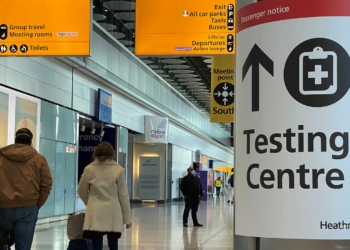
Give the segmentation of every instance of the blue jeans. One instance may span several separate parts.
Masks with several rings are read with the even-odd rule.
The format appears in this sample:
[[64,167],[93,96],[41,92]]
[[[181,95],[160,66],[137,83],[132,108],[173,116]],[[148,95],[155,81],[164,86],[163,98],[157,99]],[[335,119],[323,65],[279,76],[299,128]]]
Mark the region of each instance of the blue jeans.
[[[103,248],[103,236],[99,237],[93,238],[90,238],[92,242],[93,250],[102,250]],[[107,233],[108,243],[109,249],[112,250],[118,250],[118,238],[113,238],[112,234]]]
[[11,236],[9,244],[10,248],[15,243],[15,250],[30,250],[32,243],[34,235],[35,227],[37,222],[38,216],[38,212],[39,210],[37,204],[32,206],[28,206],[15,208],[0,208],[0,226],[5,228],[10,231]]

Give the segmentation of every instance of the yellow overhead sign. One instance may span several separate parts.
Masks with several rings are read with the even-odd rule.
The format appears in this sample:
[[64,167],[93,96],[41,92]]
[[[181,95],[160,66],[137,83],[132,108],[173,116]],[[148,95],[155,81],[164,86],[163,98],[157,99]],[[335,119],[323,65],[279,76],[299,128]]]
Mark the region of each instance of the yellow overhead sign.
[[223,172],[231,173],[233,166],[216,166],[218,167],[214,167],[215,172],[216,171]]
[[0,57],[3,56],[88,56],[90,52],[91,9],[91,0],[62,0],[58,1],[38,0],[33,1],[15,0],[2,0],[0,11]]
[[234,68],[235,56],[214,56],[212,59],[211,86],[211,97],[210,118],[211,122],[216,123],[234,123]]
[[140,0],[136,2],[136,34],[135,53],[138,55],[214,55],[231,55],[235,53],[235,6],[236,0],[166,0]]

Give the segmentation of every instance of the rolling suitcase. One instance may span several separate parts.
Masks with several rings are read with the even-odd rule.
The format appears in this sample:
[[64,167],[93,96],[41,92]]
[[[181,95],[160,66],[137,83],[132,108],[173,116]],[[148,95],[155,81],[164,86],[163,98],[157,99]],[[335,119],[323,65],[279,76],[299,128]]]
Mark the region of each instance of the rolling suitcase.
[[67,250],[93,250],[92,245],[92,244],[91,240],[87,239],[77,239],[73,240],[70,240]]
[[85,213],[79,213],[69,216],[67,224],[67,235],[70,241],[67,250],[93,250],[92,245],[92,243],[90,239],[86,239],[82,238],[83,234],[83,227],[85,215]]

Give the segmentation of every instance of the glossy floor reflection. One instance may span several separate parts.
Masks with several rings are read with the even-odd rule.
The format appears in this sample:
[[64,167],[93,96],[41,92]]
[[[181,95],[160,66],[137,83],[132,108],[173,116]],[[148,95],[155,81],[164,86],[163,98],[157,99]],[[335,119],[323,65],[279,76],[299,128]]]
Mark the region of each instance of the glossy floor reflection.
[[[151,250],[186,249],[208,249],[233,250],[233,205],[227,204],[224,196],[219,198],[214,198],[200,204],[198,214],[199,222],[205,225],[201,228],[196,228],[192,226],[191,218],[189,218],[189,228],[182,228],[182,215],[184,206],[184,202],[178,202],[162,205],[147,204],[134,206],[132,210],[132,218],[133,226],[131,230],[124,231],[122,237],[119,242],[119,249]],[[34,240],[32,250],[46,250],[50,249],[57,250],[67,249],[68,241],[66,234],[66,221],[54,223],[37,226]],[[108,249],[106,240],[104,249]]]

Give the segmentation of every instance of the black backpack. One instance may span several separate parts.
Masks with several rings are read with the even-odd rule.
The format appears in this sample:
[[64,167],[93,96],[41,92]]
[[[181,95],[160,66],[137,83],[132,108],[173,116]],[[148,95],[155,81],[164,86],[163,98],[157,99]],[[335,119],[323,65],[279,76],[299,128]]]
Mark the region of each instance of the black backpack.
[[8,247],[8,243],[10,239],[10,232],[6,229],[2,227],[0,227],[0,250],[6,250],[10,249]]

